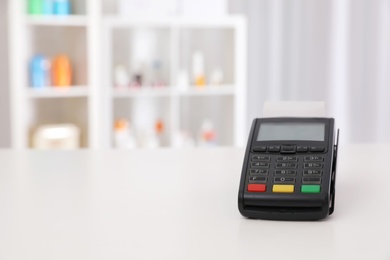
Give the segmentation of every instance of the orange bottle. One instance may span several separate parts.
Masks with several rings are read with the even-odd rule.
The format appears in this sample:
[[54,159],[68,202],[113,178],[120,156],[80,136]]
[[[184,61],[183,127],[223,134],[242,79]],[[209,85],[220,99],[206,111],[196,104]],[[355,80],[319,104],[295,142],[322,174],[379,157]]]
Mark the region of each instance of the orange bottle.
[[160,119],[156,121],[155,126],[155,130],[158,135],[162,134],[164,130],[164,122]]
[[55,57],[52,64],[53,84],[56,87],[70,87],[72,84],[72,69],[71,64],[69,58],[65,55],[57,55],[59,56]]

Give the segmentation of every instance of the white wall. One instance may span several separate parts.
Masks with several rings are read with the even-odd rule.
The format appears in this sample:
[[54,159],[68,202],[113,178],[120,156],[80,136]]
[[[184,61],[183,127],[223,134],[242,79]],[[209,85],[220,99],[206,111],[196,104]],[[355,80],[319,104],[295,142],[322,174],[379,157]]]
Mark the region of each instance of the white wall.
[[325,91],[329,86],[328,78],[329,70],[330,41],[329,26],[331,21],[330,14],[330,3],[325,0],[318,1],[304,0],[287,1],[283,0],[229,0],[231,14],[237,13],[246,15],[248,20],[248,97],[248,121],[251,122],[254,118],[262,116],[263,105],[265,101],[315,101],[324,100]]
[[10,134],[9,101],[8,66],[8,48],[7,19],[7,0],[0,0],[0,38],[1,36],[0,45],[0,148],[9,147],[10,145]]
[[248,120],[261,116],[263,103],[267,100],[278,101],[327,101],[328,115],[336,118],[336,123],[341,131],[341,141],[349,143],[380,142],[390,142],[390,61],[390,31],[389,27],[390,17],[390,2],[386,0],[293,0],[229,0],[231,4],[230,8],[233,13],[242,13],[248,16],[249,31],[248,48],[249,52],[248,69]]

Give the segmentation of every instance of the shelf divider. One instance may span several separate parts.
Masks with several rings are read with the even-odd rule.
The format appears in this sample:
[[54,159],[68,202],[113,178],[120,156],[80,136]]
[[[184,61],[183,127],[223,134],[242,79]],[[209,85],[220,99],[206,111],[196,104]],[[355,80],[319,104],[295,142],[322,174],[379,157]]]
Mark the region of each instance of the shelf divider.
[[30,87],[27,92],[27,96],[30,98],[37,98],[35,99],[44,98],[66,98],[83,97],[87,97],[89,93],[89,88],[86,86],[73,86],[69,87],[54,87],[36,88]]
[[32,26],[68,26],[72,27],[83,26],[81,27],[87,26],[88,22],[87,16],[83,15],[71,15],[67,16],[45,15],[36,16],[30,15],[26,15],[26,24]]

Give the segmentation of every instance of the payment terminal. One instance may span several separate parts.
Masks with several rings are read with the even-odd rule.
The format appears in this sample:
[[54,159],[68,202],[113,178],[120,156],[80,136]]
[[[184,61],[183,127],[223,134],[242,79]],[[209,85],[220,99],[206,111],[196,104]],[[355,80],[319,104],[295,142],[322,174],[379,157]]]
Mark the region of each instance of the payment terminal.
[[239,211],[244,216],[249,218],[279,220],[317,220],[325,218],[334,212],[336,170],[338,143],[338,135],[335,131],[333,118],[313,118],[281,117],[279,118],[260,118],[253,121],[245,154],[240,181],[238,200]]

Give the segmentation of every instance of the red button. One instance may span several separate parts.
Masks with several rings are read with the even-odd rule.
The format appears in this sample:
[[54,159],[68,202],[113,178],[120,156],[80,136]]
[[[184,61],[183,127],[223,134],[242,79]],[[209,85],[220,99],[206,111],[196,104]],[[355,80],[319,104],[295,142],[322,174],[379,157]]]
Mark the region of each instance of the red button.
[[248,187],[248,192],[265,192],[266,190],[266,185],[264,184],[249,184]]

